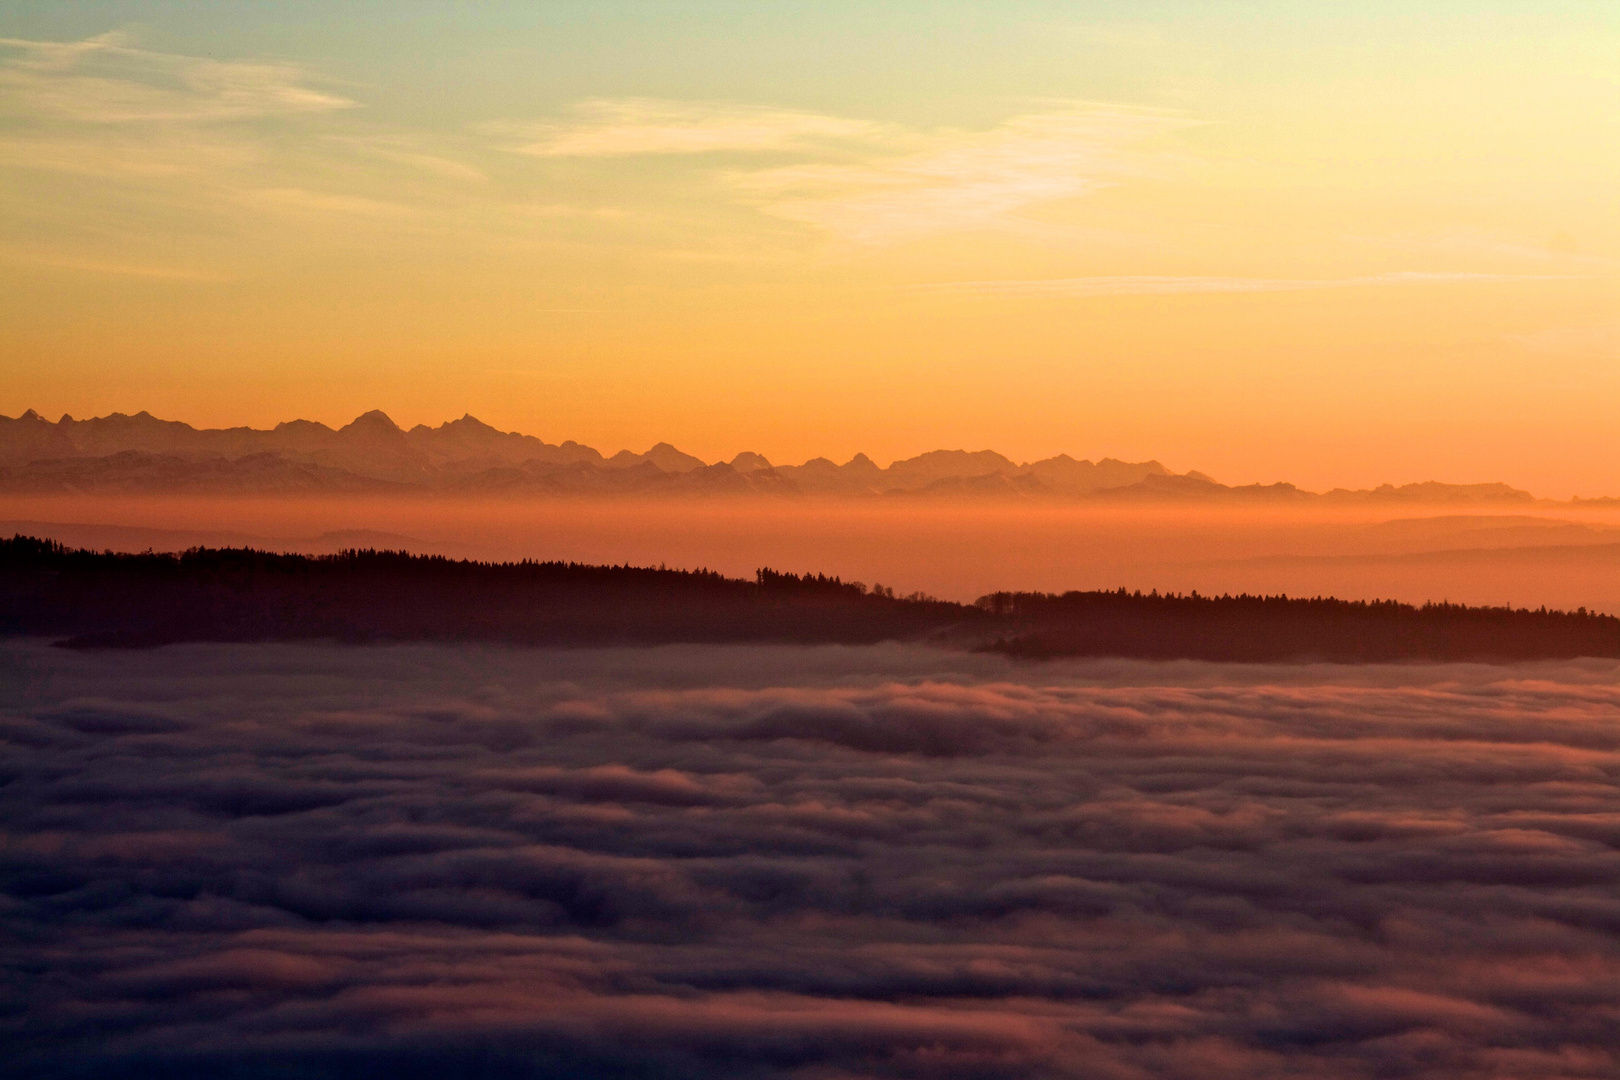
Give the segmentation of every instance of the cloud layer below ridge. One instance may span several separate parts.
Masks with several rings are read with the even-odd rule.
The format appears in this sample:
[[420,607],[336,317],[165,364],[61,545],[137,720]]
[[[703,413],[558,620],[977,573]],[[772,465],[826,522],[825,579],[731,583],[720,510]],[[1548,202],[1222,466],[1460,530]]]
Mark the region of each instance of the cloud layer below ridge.
[[1620,929],[1620,696],[1612,663],[1499,668],[1254,668],[1106,663],[1028,668],[917,649],[679,649],[560,653],[438,648],[205,647],[132,655],[71,655],[12,643],[0,657],[0,918],[5,928],[0,1032],[17,1075],[128,1076],[230,1068],[232,1075],[922,1077],[1593,1077],[1613,1074]]

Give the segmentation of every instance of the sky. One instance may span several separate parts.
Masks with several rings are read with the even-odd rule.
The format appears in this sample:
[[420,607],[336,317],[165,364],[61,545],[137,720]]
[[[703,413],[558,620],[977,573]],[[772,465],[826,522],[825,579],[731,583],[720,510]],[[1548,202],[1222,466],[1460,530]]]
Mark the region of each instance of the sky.
[[712,461],[749,448],[780,462],[867,452],[882,462],[939,447],[994,448],[1022,461],[1048,456],[1151,458],[1235,483],[1286,480],[1316,488],[1423,480],[1504,481],[1553,497],[1620,491],[1620,8],[1593,2],[1086,2],[306,3],[10,2],[0,21],[0,414],[140,411],[203,425],[269,424],[299,416],[335,424],[380,407],[405,426],[473,414],[496,426],[618,450],[666,440]]

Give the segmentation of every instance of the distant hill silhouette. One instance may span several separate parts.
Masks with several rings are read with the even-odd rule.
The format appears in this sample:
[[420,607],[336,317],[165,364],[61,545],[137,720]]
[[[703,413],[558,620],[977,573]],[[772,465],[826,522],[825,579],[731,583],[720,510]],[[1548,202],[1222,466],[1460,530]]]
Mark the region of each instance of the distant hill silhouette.
[[0,542],[0,633],[56,636],[78,647],[136,647],[188,641],[255,641],[329,638],[346,641],[492,641],[565,646],[754,641],[862,643],[945,634],[960,624],[987,621],[979,609],[917,597],[904,599],[835,578],[760,570],[753,581],[726,578],[718,573],[554,562],[490,564],[387,551],[355,550],[332,556],[283,555],[248,549],[197,549],[178,554],[88,552],[21,536]]
[[1029,659],[1106,655],[1153,659],[1199,659],[1228,662],[1322,661],[1326,662],[1487,661],[1620,656],[1620,619],[1598,613],[1480,607],[1443,603],[1416,606],[1390,601],[1350,601],[1320,597],[1163,595],[1119,592],[999,593],[980,598],[976,606],[1021,627],[990,646],[991,650]]
[[918,595],[907,597],[818,574],[795,575],[762,568],[751,582],[710,572],[544,562],[492,564],[367,549],[326,556],[274,554],[250,549],[196,549],[178,554],[90,552],[19,535],[0,542],[0,634],[48,636],[77,648],[146,647],[193,641],[476,641],[559,646],[682,643],[871,643],[884,640],[925,640],[1033,659],[1104,656],[1254,662],[1501,661],[1581,657],[1620,657],[1620,619],[1597,613],[1249,596],[1202,597],[1133,592],[993,593],[968,606]]
[[554,445],[528,435],[497,430],[469,415],[434,427],[399,428],[383,411],[368,411],[340,429],[301,419],[268,428],[199,429],[142,412],[79,420],[66,416],[53,423],[30,410],[15,418],[0,416],[0,493],[329,494],[433,494],[492,497],[822,495],[944,499],[1073,500],[1267,504],[1283,502],[1505,504],[1532,502],[1531,494],[1500,484],[1451,485],[1432,482],[1317,494],[1287,484],[1227,486],[1195,471],[1176,475],[1157,461],[1077,460],[1067,455],[1019,464],[993,451],[936,450],[881,467],[861,453],[841,465],[822,457],[797,465],[776,465],[750,450],[713,465],[661,441],[643,453],[619,452],[609,457],[571,440]]

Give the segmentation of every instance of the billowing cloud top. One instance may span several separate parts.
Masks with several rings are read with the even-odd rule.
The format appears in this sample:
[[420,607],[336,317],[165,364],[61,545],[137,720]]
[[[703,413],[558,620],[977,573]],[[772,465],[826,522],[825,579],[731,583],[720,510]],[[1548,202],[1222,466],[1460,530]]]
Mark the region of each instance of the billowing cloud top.
[[11,644],[0,724],[6,1002],[0,1029],[15,1075],[333,1074],[365,1068],[394,1075],[827,1077],[1600,1076],[1615,1070],[1620,858],[1620,699],[1612,663],[1500,669],[1254,669],[1112,663],[1031,670],[921,650],[674,649],[611,653],[409,648],[210,647],[88,657]]

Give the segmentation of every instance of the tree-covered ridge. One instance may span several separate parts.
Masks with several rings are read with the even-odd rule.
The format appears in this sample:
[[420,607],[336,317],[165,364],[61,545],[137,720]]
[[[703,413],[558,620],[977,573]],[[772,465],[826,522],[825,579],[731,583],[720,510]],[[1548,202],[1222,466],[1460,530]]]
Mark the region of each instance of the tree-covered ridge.
[[731,643],[867,644],[885,640],[931,641],[1030,659],[1106,656],[1246,662],[1504,661],[1585,656],[1620,657],[1620,619],[1594,612],[1269,596],[1211,596],[1113,591],[988,594],[971,606],[830,577],[760,569],[751,581],[711,571],[534,561],[491,563],[393,551],[353,550],[322,557],[241,548],[199,548],[179,553],[124,554],[71,549],[53,542],[22,536],[0,541],[0,633],[48,636],[77,647],[138,647],[190,641],[481,641],[526,645],[581,646]]
[[330,638],[349,641],[464,640],[563,645],[648,644],[675,642],[863,642],[922,635],[965,618],[983,620],[980,612],[960,605],[902,600],[835,577],[760,570],[753,582],[710,571],[598,565],[558,561],[482,562],[395,551],[353,550],[317,557],[240,548],[199,548],[179,553],[130,554],[69,549],[53,542],[20,536],[0,542],[0,632],[55,635],[78,645],[144,645],[193,640],[279,640]]
[[1584,656],[1620,656],[1620,618],[1580,608],[1575,612],[1434,602],[1416,605],[1394,601],[1252,595],[1163,594],[1121,590],[1059,593],[997,592],[978,599],[977,608],[1026,629],[995,642],[995,650],[1027,658],[1100,655],[1263,662],[1280,659],[1367,662],[1408,660],[1527,659]]

